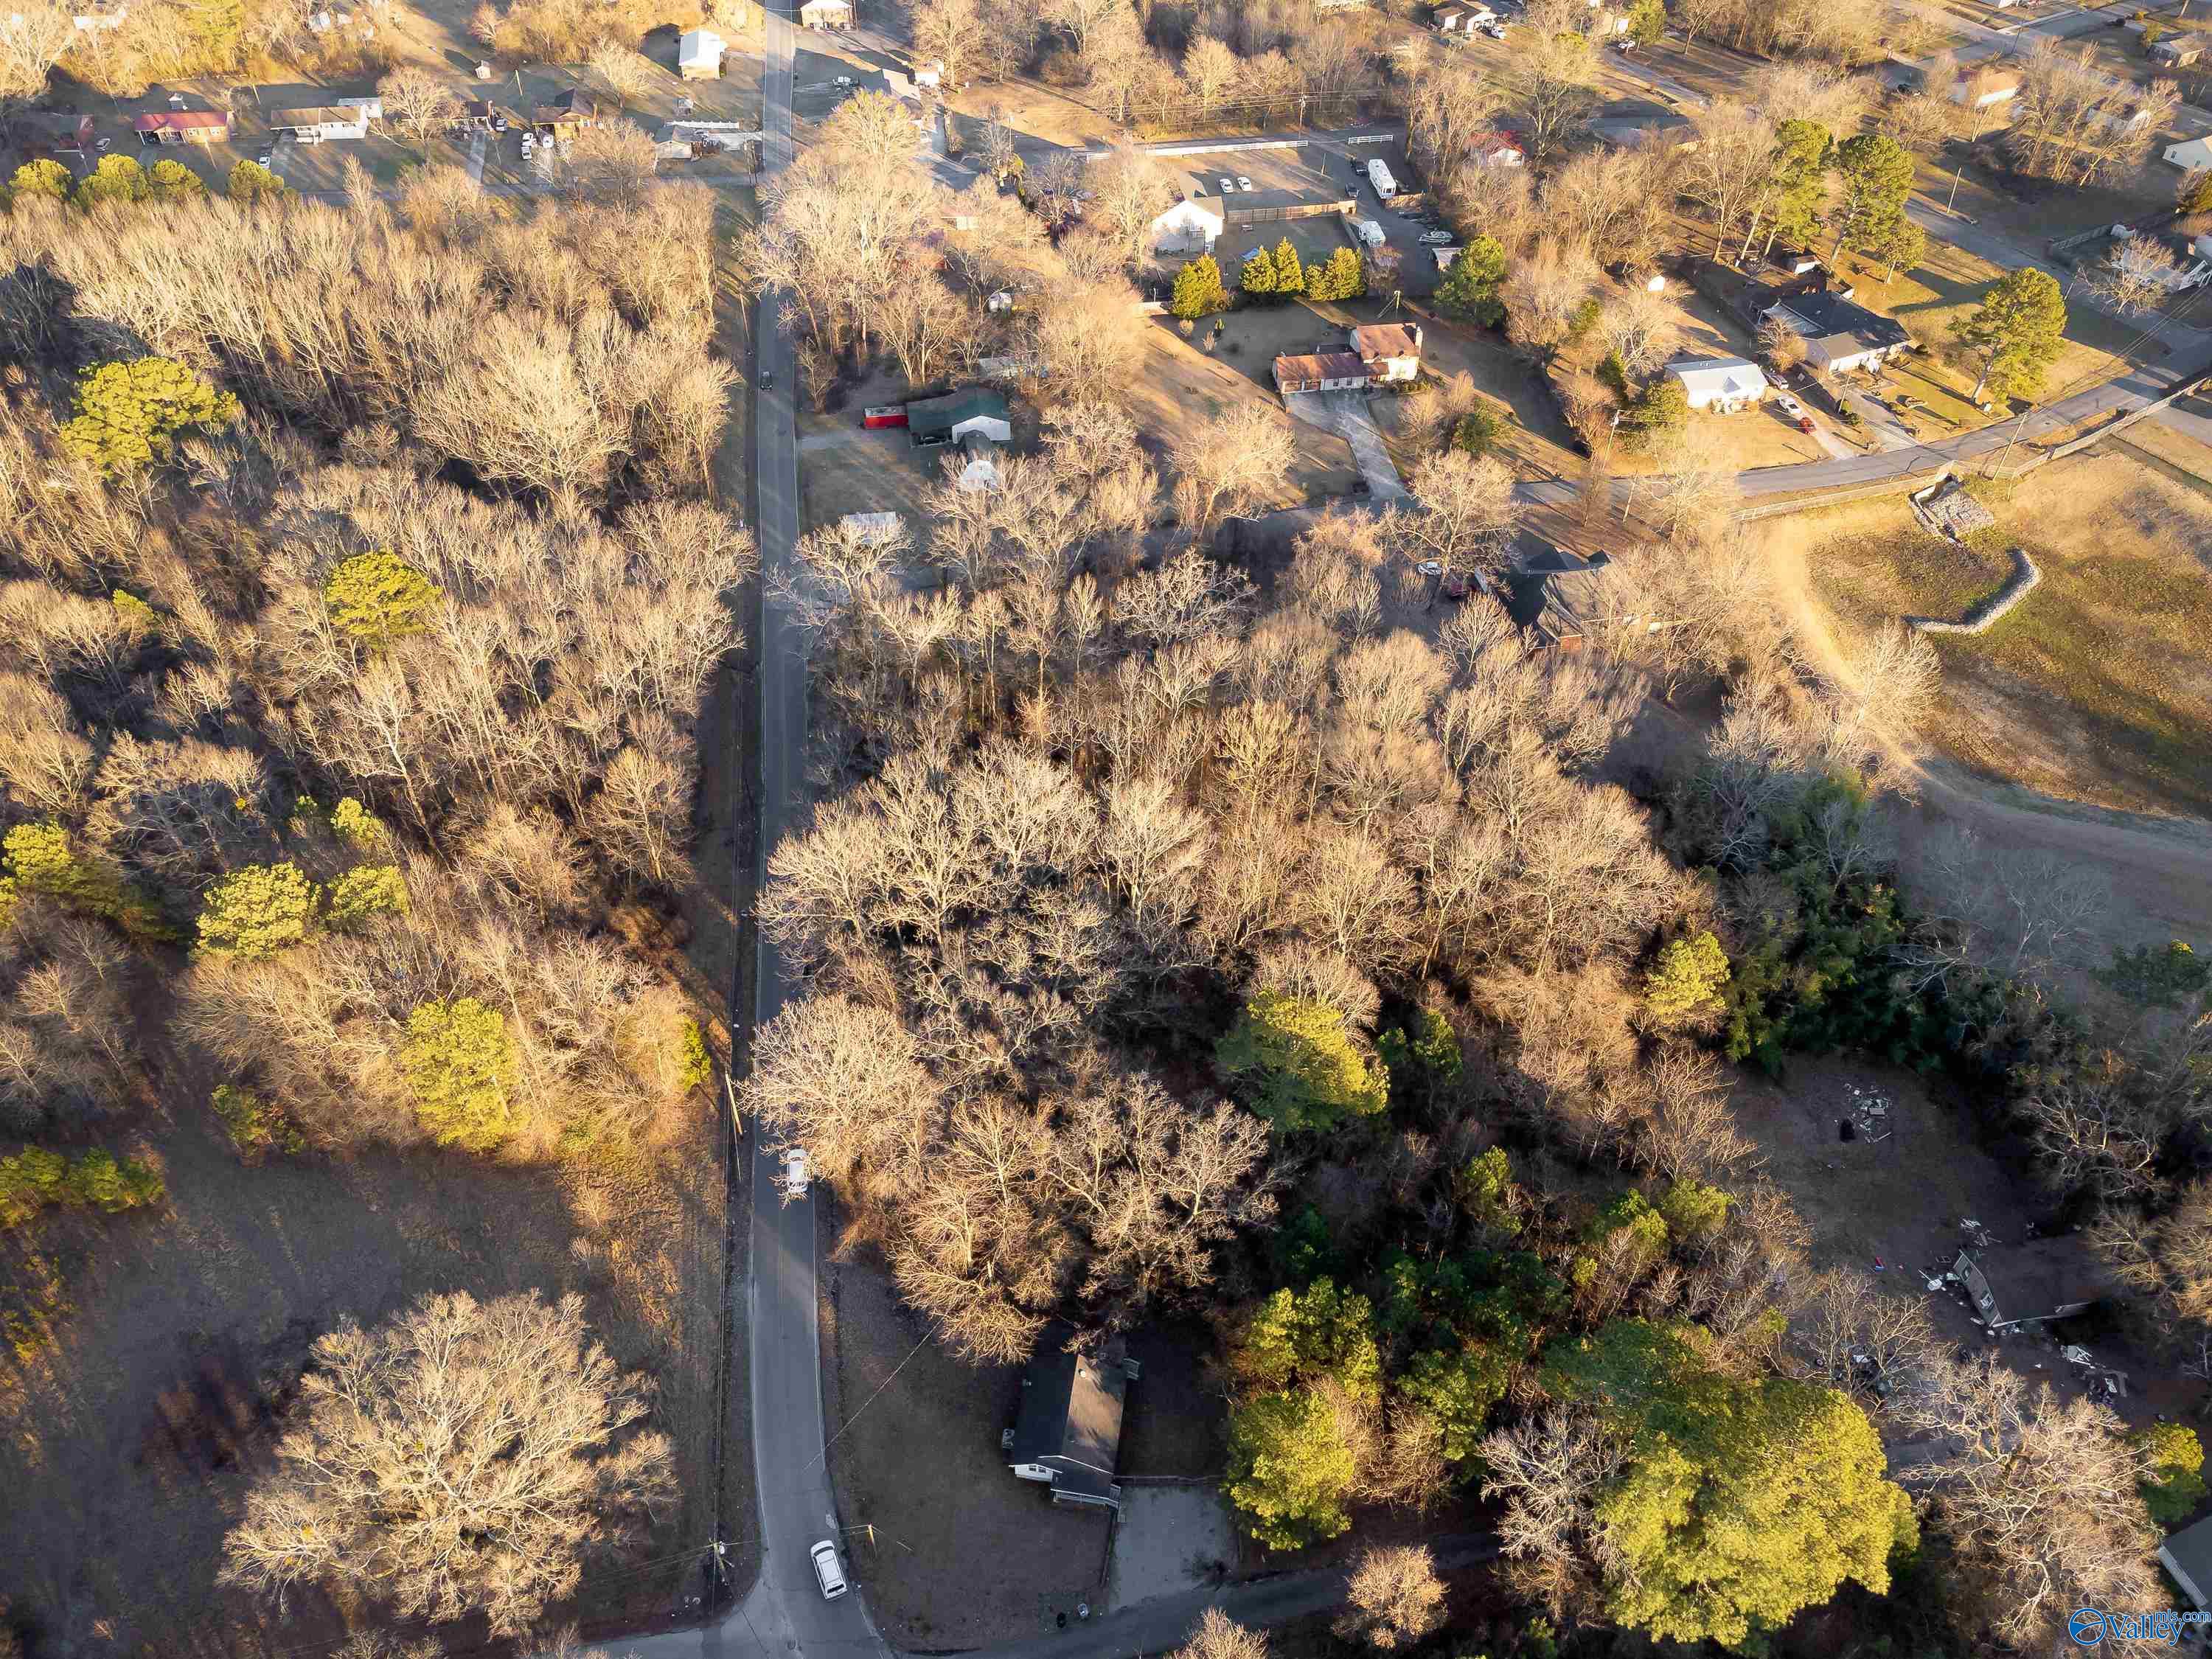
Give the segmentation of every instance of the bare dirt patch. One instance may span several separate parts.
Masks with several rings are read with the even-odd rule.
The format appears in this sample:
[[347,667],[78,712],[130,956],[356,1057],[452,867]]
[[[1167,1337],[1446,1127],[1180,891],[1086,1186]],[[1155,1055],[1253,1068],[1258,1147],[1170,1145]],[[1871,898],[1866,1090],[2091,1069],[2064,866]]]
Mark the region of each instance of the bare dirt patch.
[[[1975,1141],[1961,1109],[1910,1072],[1841,1058],[1794,1059],[1783,1082],[1740,1073],[1732,1095],[1735,1123],[1759,1146],[1766,1173],[1787,1194],[1813,1231],[1812,1259],[1815,1267],[1882,1268],[1917,1290],[1917,1271],[1955,1252],[1960,1219],[1971,1217],[2002,1237],[2021,1237],[2029,1219],[2007,1173]],[[1861,1108],[1871,1097],[1885,1107],[1870,1133],[1862,1127]],[[1839,1125],[1852,1125],[1853,1139],[1844,1141]]]

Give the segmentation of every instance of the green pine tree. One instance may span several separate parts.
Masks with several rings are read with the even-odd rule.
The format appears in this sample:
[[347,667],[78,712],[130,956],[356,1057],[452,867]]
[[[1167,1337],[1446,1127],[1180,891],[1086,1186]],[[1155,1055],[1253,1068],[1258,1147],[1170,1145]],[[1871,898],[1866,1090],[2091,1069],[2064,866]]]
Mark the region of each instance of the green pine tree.
[[65,202],[69,199],[75,180],[65,165],[50,159],[40,159],[20,166],[13,174],[8,191],[11,200],[39,196]]
[[1719,1011],[1723,1005],[1722,992],[1731,976],[1727,957],[1716,936],[1707,930],[1688,938],[1672,940],[1662,948],[1653,968],[1646,973],[1644,989],[1647,1012],[1656,1020],[1669,1024]]
[[1351,1524],[1344,1506],[1358,1476],[1358,1459],[1333,1401],[1314,1389],[1261,1395],[1234,1407],[1230,1419],[1228,1479],[1224,1488],[1232,1504],[1244,1514],[1249,1534],[1267,1547],[1290,1549],[1340,1536]]
[[1916,174],[1911,154],[1887,135],[1872,133],[1856,136],[1836,148],[1833,163],[1842,187],[1832,216],[1837,258],[1854,249],[1873,249],[1893,239]]
[[430,616],[445,599],[444,591],[426,575],[388,550],[378,550],[349,557],[337,567],[325,585],[324,596],[333,624],[343,633],[377,650],[397,640],[425,630]]
[[1983,354],[1983,371],[1973,394],[1978,403],[1985,390],[2000,398],[2032,398],[2041,387],[2044,374],[2062,348],[2067,313],[2063,293],[2056,279],[2037,268],[2025,267],[2011,272],[1992,286],[1976,311],[1955,331],[1958,340]]
[[1247,299],[1272,297],[1276,292],[1277,270],[1273,256],[1268,250],[1255,249],[1243,262],[1239,271],[1239,289]]
[[440,1145],[458,1145],[472,1151],[489,1151],[512,1134],[518,1123],[511,1097],[520,1060],[503,1015],[471,997],[423,1004],[410,1014],[398,1061],[423,1125]]
[[1212,254],[1204,255],[1185,264],[1176,276],[1169,311],[1179,319],[1195,320],[1226,309],[1229,302],[1218,262]]
[[1506,272],[1506,257],[1503,246],[1492,237],[1480,234],[1471,240],[1453,261],[1434,295],[1435,303],[1445,314],[1493,327],[1504,319],[1504,309],[1498,293]]
[[1327,1131],[1348,1116],[1379,1115],[1388,1104],[1388,1071],[1361,1054],[1341,1012],[1325,1002],[1262,991],[1249,1001],[1234,1027],[1217,1045],[1217,1062],[1224,1073],[1243,1083],[1255,1109],[1283,1132]]
[[152,199],[161,202],[195,201],[203,199],[206,193],[205,185],[198,173],[181,162],[170,159],[156,161],[149,173],[148,179]]
[[110,362],[86,370],[81,377],[76,397],[77,415],[60,429],[64,445],[111,476],[118,476],[167,459],[176,434],[194,428],[221,428],[237,419],[242,410],[236,396],[219,391],[191,368],[169,358],[150,356],[124,362]]
[[105,202],[143,203],[151,196],[151,185],[142,166],[131,156],[112,155],[102,157],[92,173],[77,183],[72,199],[76,206],[88,210]]
[[248,866],[213,884],[204,893],[197,925],[199,947],[212,955],[252,961],[267,960],[304,939],[313,921],[321,891],[295,863]]
[[1285,299],[1302,295],[1305,288],[1304,270],[1294,247],[1286,236],[1280,240],[1273,255],[1274,271],[1274,295]]
[[230,201],[243,205],[283,199],[291,194],[289,187],[270,170],[252,161],[242,159],[232,167],[228,176],[226,191]]

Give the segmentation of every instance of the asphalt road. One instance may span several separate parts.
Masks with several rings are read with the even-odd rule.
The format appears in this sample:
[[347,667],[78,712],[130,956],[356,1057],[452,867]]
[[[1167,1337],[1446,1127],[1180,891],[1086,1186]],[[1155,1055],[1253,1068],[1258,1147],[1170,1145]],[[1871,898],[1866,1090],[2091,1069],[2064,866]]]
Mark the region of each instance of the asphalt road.
[[[823,1450],[828,1438],[818,1355],[815,1216],[811,1200],[783,1201],[769,1150],[748,1142],[752,1155],[752,1224],[749,1371],[762,1564],[758,1579],[741,1607],[718,1626],[645,1638],[626,1645],[645,1659],[690,1659],[690,1656],[841,1654],[863,1658],[889,1654],[867,1614],[860,1585],[834,1602],[822,1597],[808,1552],[818,1540],[840,1538]],[[758,305],[755,356],[757,531],[769,595],[775,573],[789,566],[798,534],[799,507],[793,341],[779,328],[780,297],[770,293]],[[760,857],[764,878],[767,853],[800,817],[807,698],[804,664],[786,611],[770,597],[763,601],[759,652],[762,717]],[[767,13],[763,83],[763,185],[790,165],[793,156],[792,89],[795,33],[781,0]],[[760,947],[756,1021],[765,1023],[780,1011],[791,983],[779,952],[764,939]]]
[[[2110,29],[2116,21],[2132,16],[2138,8],[2133,0],[2102,8],[2057,9],[1998,28],[1973,22],[1929,0],[1898,0],[1903,9],[1918,14],[1945,29],[1968,34],[1972,43],[1956,51],[1955,58],[1964,65],[1999,54],[2025,55],[2039,40],[2068,40],[2101,29]],[[2177,107],[2173,125],[2185,137],[2200,137],[2212,131],[2212,112],[2184,103]],[[2186,14],[2187,5],[2159,4],[2147,8],[2157,15],[2173,10]]]

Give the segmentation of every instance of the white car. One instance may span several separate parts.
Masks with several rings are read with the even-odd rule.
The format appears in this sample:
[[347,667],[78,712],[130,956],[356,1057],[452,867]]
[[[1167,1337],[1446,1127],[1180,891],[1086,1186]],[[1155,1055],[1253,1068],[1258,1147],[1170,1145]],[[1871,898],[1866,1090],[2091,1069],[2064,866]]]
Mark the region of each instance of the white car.
[[1221,193],[1225,196],[1235,191],[1236,187],[1235,181],[1231,178],[1224,176],[1218,179],[1218,182]]
[[1803,415],[1804,410],[1798,400],[1786,392],[1778,392],[1774,398],[1775,405],[1783,415],[1793,420]]
[[1248,176],[1239,175],[1237,179],[1237,184],[1239,190],[1243,191],[1251,191],[1254,188],[1251,179]]
[[853,88],[857,85],[854,76],[842,75],[836,77],[835,85],[840,88]]
[[825,1600],[834,1600],[846,1594],[848,1587],[833,1540],[824,1540],[813,1546],[810,1553],[817,1580]]
[[1494,21],[1480,25],[1481,33],[1494,40],[1504,40],[1506,37],[1506,31],[1503,24]]
[[781,1188],[787,1200],[807,1196],[811,1181],[811,1168],[806,1152],[800,1147],[787,1147],[781,1156]]

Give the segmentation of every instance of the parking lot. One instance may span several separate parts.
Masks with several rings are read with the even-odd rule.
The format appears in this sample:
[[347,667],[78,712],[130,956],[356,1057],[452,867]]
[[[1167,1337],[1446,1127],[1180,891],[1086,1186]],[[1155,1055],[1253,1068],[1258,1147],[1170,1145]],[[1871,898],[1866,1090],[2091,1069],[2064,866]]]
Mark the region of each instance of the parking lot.
[[[1217,149],[1194,150],[1185,142],[1155,148],[1162,164],[1179,183],[1195,185],[1231,215],[1248,194],[1262,213],[1278,198],[1292,197],[1309,201],[1350,198],[1354,216],[1376,222],[1399,259],[1400,289],[1409,296],[1431,293],[1440,278],[1431,249],[1419,240],[1437,224],[1418,204],[1411,214],[1378,198],[1366,170],[1369,160],[1382,160],[1403,195],[1419,187],[1400,143],[1310,140],[1293,148],[1243,149],[1233,139]],[[1324,259],[1338,247],[1358,245],[1347,219],[1333,215],[1229,224],[1215,252],[1230,276],[1253,247],[1272,247],[1286,234],[1305,263]],[[1223,194],[1224,180],[1237,187]]]

